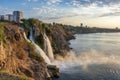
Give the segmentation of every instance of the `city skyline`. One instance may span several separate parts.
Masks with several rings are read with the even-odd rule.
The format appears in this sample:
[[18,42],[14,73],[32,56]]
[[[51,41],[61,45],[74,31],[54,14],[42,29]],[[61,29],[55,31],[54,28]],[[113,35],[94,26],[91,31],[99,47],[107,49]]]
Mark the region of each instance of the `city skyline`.
[[119,24],[120,18],[120,0],[10,0],[4,0],[0,2],[0,14],[10,14],[15,10],[19,10],[23,12],[25,18],[35,18],[39,19],[44,22],[55,22],[60,23],[73,25],[78,26],[82,23],[89,26],[94,27],[106,27],[111,28],[120,27],[120,22]]
[[23,12],[21,11],[13,11],[13,13],[11,14],[6,14],[0,15],[0,20],[5,21],[14,21],[18,23],[21,23],[21,19],[25,18],[23,16]]

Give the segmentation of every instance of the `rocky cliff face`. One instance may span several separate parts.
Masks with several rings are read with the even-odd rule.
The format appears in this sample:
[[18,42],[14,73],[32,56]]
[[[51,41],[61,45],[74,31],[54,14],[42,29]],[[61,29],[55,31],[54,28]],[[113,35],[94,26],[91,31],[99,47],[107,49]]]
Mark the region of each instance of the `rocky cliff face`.
[[[48,36],[50,40],[52,45],[53,51],[54,54],[58,54],[62,56],[65,56],[66,54],[70,49],[69,45],[68,40],[73,39],[74,39],[73,33],[69,30],[69,27],[65,27],[56,25],[53,26],[52,24],[51,26],[47,24],[46,23],[47,27],[43,26],[45,27],[41,26],[34,26],[35,30],[35,33],[39,33],[40,34],[36,36],[35,34],[35,37],[36,41],[35,39],[36,43],[38,43],[44,50],[44,46],[43,48],[44,44],[41,44],[44,43],[43,39],[43,35],[41,35],[45,32],[41,32],[45,30],[47,34],[47,36]],[[37,27],[43,27],[43,30],[39,30],[41,29]],[[42,43],[40,43],[41,41]]]
[[68,51],[70,50],[68,40],[72,39],[73,38],[74,38],[72,33],[67,30],[69,28],[65,27],[55,27],[51,29],[51,34],[50,35],[53,48],[55,54],[59,54],[63,56],[65,56]]
[[[17,24],[7,23],[0,23],[0,27],[3,27],[4,29],[3,33],[0,33],[4,36],[3,37],[0,41],[0,74],[2,74],[2,76],[0,76],[0,80],[10,80],[8,79],[14,80],[45,80],[49,79],[50,75],[49,75],[46,63],[44,63],[44,60],[39,56],[37,54],[34,50],[33,46],[25,40],[23,35],[23,31]],[[22,76],[27,76],[25,77],[20,77],[20,78],[18,77],[19,75]],[[11,74],[12,76],[10,76]],[[16,75],[17,77],[15,77]],[[12,79],[10,78],[12,77]],[[7,77],[4,77],[5,76]]]
[[44,43],[43,34],[46,33],[49,38],[52,45],[53,51],[54,54],[58,54],[64,56],[65,56],[68,51],[70,50],[68,40],[72,39],[74,38],[73,33],[70,29],[71,29],[69,26],[60,24],[55,24],[57,23],[51,24],[47,24],[40,21],[36,19],[30,18],[32,19],[27,19],[23,20],[23,24],[25,28],[26,34],[29,34],[26,36],[29,36],[30,31],[30,27],[32,26],[34,30],[34,35],[35,41],[44,51]]

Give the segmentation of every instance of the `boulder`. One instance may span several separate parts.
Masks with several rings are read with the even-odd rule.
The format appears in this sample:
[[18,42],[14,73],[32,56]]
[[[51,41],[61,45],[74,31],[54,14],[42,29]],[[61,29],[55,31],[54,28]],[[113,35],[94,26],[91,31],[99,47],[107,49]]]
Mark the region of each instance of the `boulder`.
[[59,69],[57,66],[53,65],[48,65],[47,67],[49,72],[51,76],[51,78],[59,78],[60,74]]

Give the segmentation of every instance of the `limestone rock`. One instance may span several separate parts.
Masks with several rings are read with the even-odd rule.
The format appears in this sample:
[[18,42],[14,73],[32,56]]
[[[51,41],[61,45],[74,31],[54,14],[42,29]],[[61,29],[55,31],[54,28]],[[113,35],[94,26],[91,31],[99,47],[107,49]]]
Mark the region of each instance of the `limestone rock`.
[[53,65],[48,65],[47,67],[52,78],[54,77],[55,78],[59,78],[60,76],[59,68],[57,66]]

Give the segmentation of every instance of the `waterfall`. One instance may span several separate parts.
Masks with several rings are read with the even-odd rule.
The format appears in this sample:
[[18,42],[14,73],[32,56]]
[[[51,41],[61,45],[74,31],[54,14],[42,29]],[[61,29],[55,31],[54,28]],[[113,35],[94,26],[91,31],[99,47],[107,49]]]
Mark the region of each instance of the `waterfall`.
[[35,42],[33,30],[33,27],[30,27],[30,34],[29,39],[33,42]]
[[51,64],[50,60],[49,59],[43,50],[35,43],[34,43],[33,30],[34,29],[30,29],[30,38],[29,36],[30,40],[27,38],[25,32],[23,33],[24,37],[28,42],[32,42],[33,45],[36,51],[36,52],[40,54],[47,64]]
[[44,50],[47,54],[51,61],[52,60],[53,62],[54,58],[53,51],[50,40],[49,39],[45,33],[44,33],[43,37],[44,35]]
[[31,42],[27,37],[25,31],[23,34],[25,39],[27,42]]
[[38,53],[40,53],[41,57],[42,56],[46,63],[51,64],[50,60],[49,59],[45,53],[37,44],[33,43],[35,48]]

